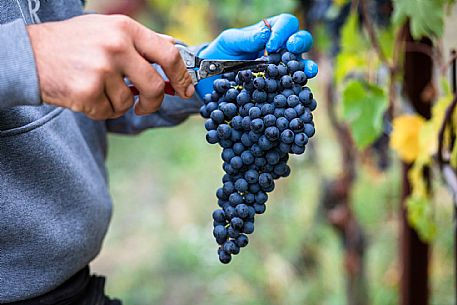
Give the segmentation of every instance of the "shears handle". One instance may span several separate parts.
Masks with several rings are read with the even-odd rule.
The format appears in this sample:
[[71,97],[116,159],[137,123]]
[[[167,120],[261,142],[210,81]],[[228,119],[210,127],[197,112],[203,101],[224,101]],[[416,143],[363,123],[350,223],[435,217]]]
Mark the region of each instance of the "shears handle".
[[[165,81],[165,88],[164,90],[165,94],[173,96],[175,96],[176,92],[169,81]],[[140,93],[138,89],[133,85],[128,85],[128,86],[130,90],[134,96],[138,96]]]

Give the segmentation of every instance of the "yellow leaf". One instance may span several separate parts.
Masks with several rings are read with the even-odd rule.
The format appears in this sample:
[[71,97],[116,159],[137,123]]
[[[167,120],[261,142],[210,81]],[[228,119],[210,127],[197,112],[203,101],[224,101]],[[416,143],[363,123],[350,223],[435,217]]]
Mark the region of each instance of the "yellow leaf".
[[391,148],[399,154],[400,158],[406,162],[412,162],[419,156],[420,152],[419,134],[422,127],[424,123],[424,119],[417,115],[403,115],[398,117],[393,120],[393,130],[391,136],[390,144]]

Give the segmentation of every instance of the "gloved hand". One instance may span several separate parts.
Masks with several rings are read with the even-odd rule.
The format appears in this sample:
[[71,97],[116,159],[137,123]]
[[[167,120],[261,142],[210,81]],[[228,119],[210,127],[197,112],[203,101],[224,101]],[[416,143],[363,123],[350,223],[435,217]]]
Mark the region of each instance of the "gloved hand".
[[[226,59],[230,60],[251,59],[255,59],[261,57],[265,48],[268,52],[276,52],[281,49],[285,48],[289,51],[295,53],[301,53],[306,52],[312,47],[313,39],[310,33],[303,30],[299,30],[299,21],[295,16],[288,14],[283,14],[266,19],[271,26],[271,31],[262,20],[254,25],[239,29],[229,29],[224,31],[204,49],[199,52],[198,56],[204,59]],[[196,87],[197,94],[201,97],[212,91],[212,83],[216,77],[213,77],[200,81]],[[318,66],[313,60],[304,60],[305,73],[308,78],[314,77],[318,71]]]

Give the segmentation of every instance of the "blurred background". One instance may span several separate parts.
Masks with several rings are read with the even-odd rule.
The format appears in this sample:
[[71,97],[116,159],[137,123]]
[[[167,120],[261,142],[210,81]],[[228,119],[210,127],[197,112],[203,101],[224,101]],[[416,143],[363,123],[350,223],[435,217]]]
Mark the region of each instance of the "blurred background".
[[[267,212],[256,219],[255,233],[250,236],[250,244],[228,265],[219,264],[216,244],[213,238],[211,213],[217,206],[215,191],[220,186],[223,173],[219,147],[208,145],[205,140],[204,120],[197,115],[175,128],[149,130],[138,136],[131,137],[110,135],[108,162],[110,185],[114,203],[114,212],[111,225],[101,253],[92,266],[94,272],[107,276],[107,294],[122,299],[125,305],[158,304],[162,305],[213,304],[235,305],[356,304],[398,304],[401,270],[400,255],[400,208],[402,185],[402,169],[397,156],[386,148],[387,138],[361,152],[348,151],[358,160],[353,165],[355,173],[350,185],[342,184],[345,209],[333,209],[338,202],[338,180],[344,173],[347,154],[341,144],[342,137],[329,117],[328,89],[333,77],[335,57],[340,50],[338,43],[338,17],[347,6],[348,1],[243,0],[88,0],[88,8],[105,13],[121,13],[129,15],[156,31],[169,34],[191,45],[211,41],[225,28],[251,25],[265,17],[287,12],[295,13],[302,20],[302,27],[310,29],[315,38],[314,50],[308,56],[319,62],[320,74],[309,82],[318,102],[315,118],[317,133],[304,155],[291,159],[291,176],[279,181],[267,204]],[[438,184],[434,190],[433,217],[437,224],[429,259],[431,304],[451,304],[454,297],[452,200],[445,188]],[[445,48],[456,47],[455,13],[446,17]],[[350,213],[348,222],[355,226],[355,246],[350,246],[338,219],[345,216]],[[388,23],[392,8],[388,4],[373,13]],[[366,301],[351,301],[349,294]]]

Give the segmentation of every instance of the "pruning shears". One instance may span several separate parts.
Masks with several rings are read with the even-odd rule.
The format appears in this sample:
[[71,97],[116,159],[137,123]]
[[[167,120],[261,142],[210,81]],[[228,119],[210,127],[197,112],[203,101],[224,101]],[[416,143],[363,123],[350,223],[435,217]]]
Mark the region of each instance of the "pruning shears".
[[[224,60],[202,59],[197,56],[186,47],[176,43],[175,47],[177,47],[186,67],[187,71],[191,76],[193,84],[196,85],[201,80],[210,77],[223,74],[225,73],[236,72],[249,69],[254,72],[260,72],[265,70],[268,62],[265,60]],[[165,85],[165,94],[171,95],[175,95],[175,91],[170,82],[166,80]],[[138,89],[132,85],[128,85],[134,95],[138,95],[139,93]]]

